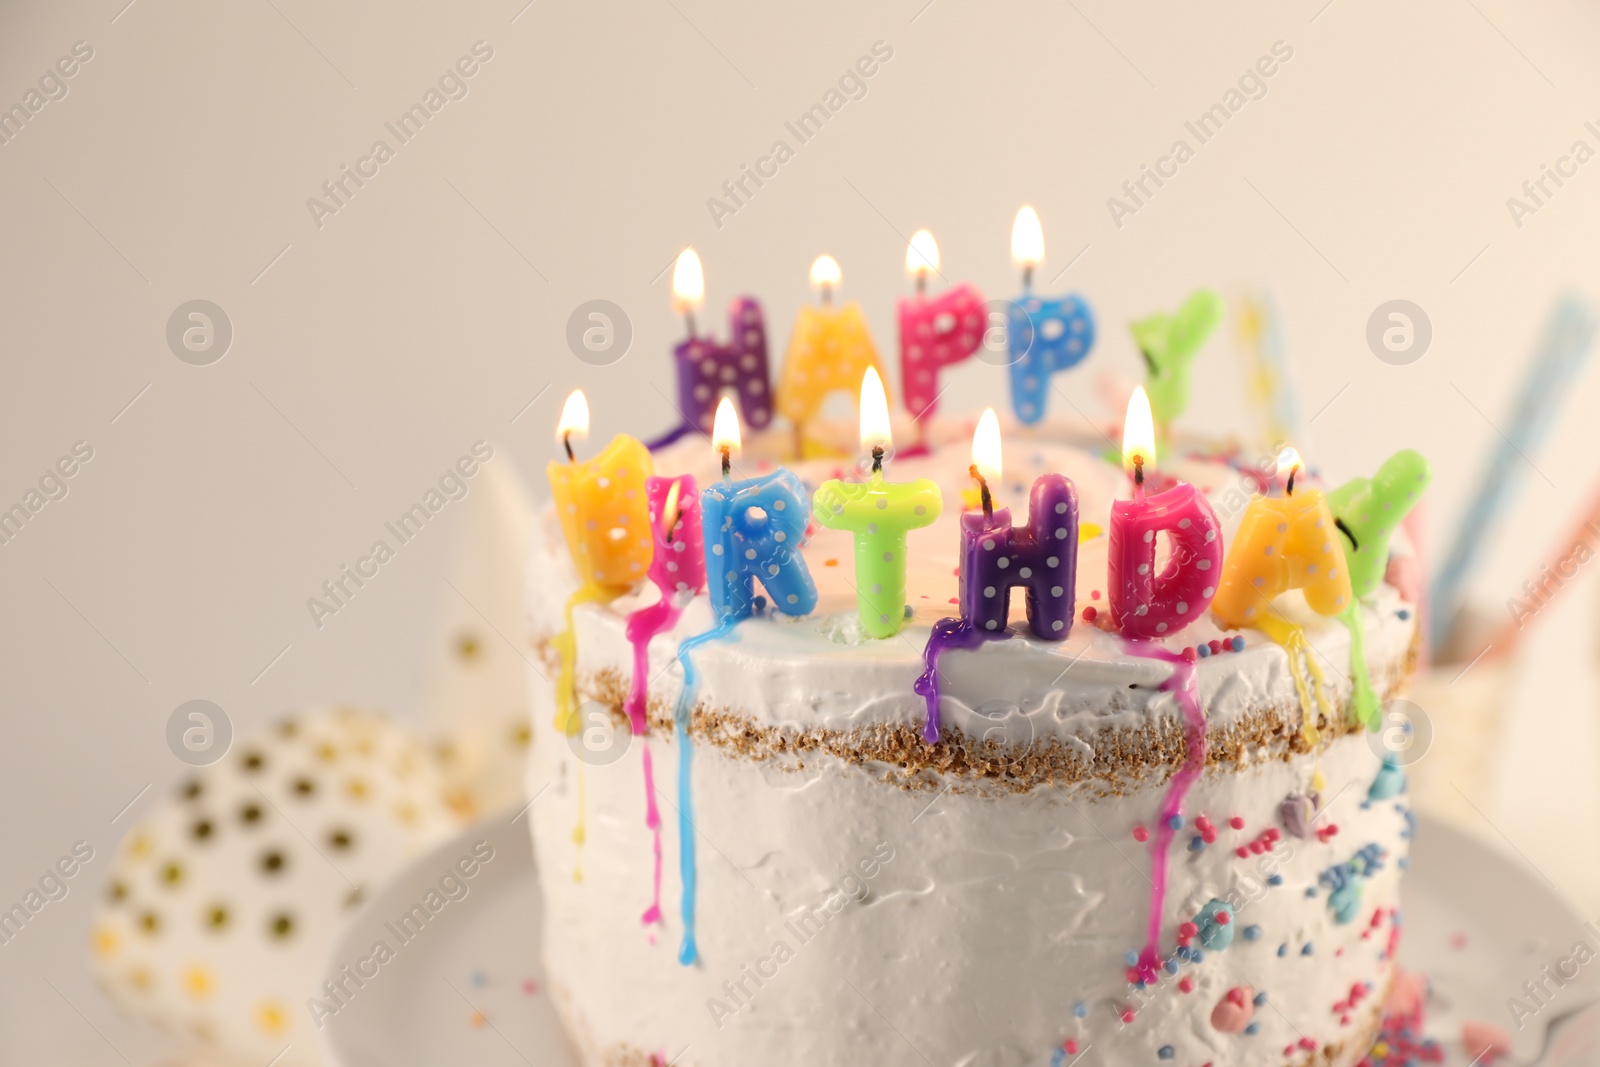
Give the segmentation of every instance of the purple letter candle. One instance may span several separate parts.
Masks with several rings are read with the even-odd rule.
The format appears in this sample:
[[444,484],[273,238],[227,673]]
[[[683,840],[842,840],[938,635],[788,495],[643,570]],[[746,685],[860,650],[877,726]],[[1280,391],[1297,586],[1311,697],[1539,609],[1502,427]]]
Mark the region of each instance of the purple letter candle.
[[1051,473],[1036,479],[1030,493],[1029,520],[1025,526],[1012,527],[1009,509],[998,509],[991,515],[969,513],[961,515],[961,542],[959,600],[963,617],[980,631],[1003,630],[1007,624],[1012,587],[1026,587],[1028,624],[1036,636],[1047,641],[1064,640],[1073,622],[1078,541],[1078,501],[1074,486],[1066,476]]

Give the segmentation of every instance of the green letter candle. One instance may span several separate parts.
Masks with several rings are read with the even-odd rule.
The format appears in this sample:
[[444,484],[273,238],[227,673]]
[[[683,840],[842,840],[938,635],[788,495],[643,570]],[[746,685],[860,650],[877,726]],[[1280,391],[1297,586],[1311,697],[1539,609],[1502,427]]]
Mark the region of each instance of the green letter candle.
[[883,475],[883,454],[890,441],[887,399],[878,373],[869,367],[862,381],[860,410],[862,447],[873,456],[872,472],[867,482],[847,483],[837,479],[826,481],[815,493],[813,507],[816,520],[825,527],[853,532],[854,537],[858,609],[865,632],[874,639],[895,635],[903,626],[906,601],[906,547],[908,530],[931,525],[942,511],[942,496],[936,484],[926,478],[907,483],[891,483]]

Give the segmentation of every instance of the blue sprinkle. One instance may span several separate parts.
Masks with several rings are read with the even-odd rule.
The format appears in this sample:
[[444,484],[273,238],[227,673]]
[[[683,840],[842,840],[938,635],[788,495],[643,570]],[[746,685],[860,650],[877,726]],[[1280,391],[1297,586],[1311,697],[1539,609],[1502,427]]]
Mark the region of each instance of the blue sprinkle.
[[1400,609],[1397,613],[1398,618],[1403,621],[1409,620],[1411,616],[1411,612],[1407,609]]
[[1254,941],[1259,939],[1262,934],[1262,928],[1258,925],[1249,925],[1244,928],[1243,935],[1247,941]]
[[1285,957],[1288,952],[1288,947],[1287,943],[1281,943],[1276,954],[1280,957]]
[[1197,949],[1191,949],[1190,961],[1197,964],[1204,962],[1204,953]]
[[1179,965],[1176,959],[1169,959],[1164,965],[1165,971],[1170,975],[1177,974]]
[[1147,982],[1140,980],[1135,983],[1135,989],[1141,991],[1147,987]]
[[1249,1036],[1255,1036],[1259,1031],[1259,1024],[1255,1022],[1252,1022],[1245,1027],[1244,1033]]
[[1268,995],[1264,992],[1259,992],[1254,995],[1253,1002],[1255,1006],[1260,1006],[1266,1003],[1268,999]]
[[1053,1052],[1050,1063],[1050,1067],[1061,1067],[1065,1060],[1066,1054],[1064,1046],[1058,1046]]
[[1234,652],[1242,652],[1245,646],[1245,642],[1243,636],[1236,636],[1231,639],[1231,647]]
[[1314,944],[1309,942],[1302,947],[1301,956],[1310,956],[1314,954]]
[[1205,846],[1204,838],[1198,835],[1191,838],[1189,845],[1189,850],[1197,852],[1203,850]]
[[472,985],[477,986],[483,986],[486,981],[486,976],[483,970],[479,969],[471,972],[469,979]]
[[1408,870],[1409,866],[1409,861],[1407,857],[1402,857],[1397,861],[1398,867],[1402,870]]
[[1080,1019],[1085,1018],[1088,1013],[1088,1009],[1086,1003],[1079,1001],[1074,1005],[1073,1012],[1075,1016]]
[[1139,959],[1137,951],[1129,950],[1126,955],[1125,958],[1126,965],[1131,967],[1136,965]]
[[1279,874],[1272,874],[1267,879],[1267,883],[1270,885],[1275,887],[1283,884],[1283,877]]
[[1180,814],[1174,814],[1168,818],[1168,826],[1175,831],[1180,830],[1184,824],[1184,817]]
[[1315,886],[1309,886],[1305,891],[1305,896],[1309,898],[1314,898],[1318,895]]
[[1210,656],[1211,652],[1208,643],[1201,643],[1196,646],[1197,653],[1200,658],[1206,658]]
[[1169,1045],[1164,1045],[1158,1051],[1158,1056],[1162,1059],[1172,1059],[1175,1054],[1175,1050],[1173,1046]]

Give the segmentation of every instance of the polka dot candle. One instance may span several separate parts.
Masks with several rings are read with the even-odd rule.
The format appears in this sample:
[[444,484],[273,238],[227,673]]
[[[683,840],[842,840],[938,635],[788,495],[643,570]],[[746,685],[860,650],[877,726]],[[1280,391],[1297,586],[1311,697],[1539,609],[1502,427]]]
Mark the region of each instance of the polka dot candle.
[[960,598],[962,615],[979,631],[1003,630],[1007,626],[1011,590],[1019,585],[1027,590],[1027,614],[1031,631],[1043,641],[1060,641],[1069,634],[1073,620],[1078,536],[1078,499],[1071,480],[1053,472],[1039,477],[1031,488],[1028,524],[1012,527],[1010,509],[997,509],[990,515],[976,512],[961,515]]
[[874,455],[873,471],[865,482],[850,483],[834,478],[818,488],[814,503],[815,518],[822,526],[854,533],[858,609],[863,628],[870,637],[883,639],[899,632],[905,621],[908,531],[932,524],[942,511],[942,496],[936,483],[926,478],[906,483],[889,483],[882,470],[882,457],[889,440],[887,401],[877,372],[869,370],[862,382],[861,414],[863,447]]
[[729,341],[724,345],[709,337],[692,335],[673,349],[679,386],[679,406],[690,427],[709,434],[715,407],[721,395],[732,392],[749,427],[764,428],[772,421],[773,403],[765,327],[761,307],[753,297],[738,297],[729,304]]
[[960,284],[931,299],[920,295],[899,301],[898,310],[902,386],[905,406],[919,426],[934,417],[939,396],[938,370],[968,360],[982,343],[985,323],[982,294],[970,284]]
[[756,583],[765,588],[775,609],[787,615],[805,615],[814,609],[818,594],[801,551],[809,515],[809,500],[802,481],[791,471],[780,466],[772,473],[745,480],[724,480],[703,491],[701,498],[705,535],[706,586],[717,619],[745,619],[753,614]]
[[1086,302],[1074,293],[1054,299],[1037,296],[1031,290],[1032,274],[1044,256],[1042,225],[1034,208],[1025,205],[1015,218],[1012,235],[1012,258],[1023,270],[1024,292],[1008,309],[1007,338],[1013,405],[1017,419],[1028,426],[1038,423],[1045,416],[1052,374],[1076,366],[1086,358],[1095,340],[1094,317]]
[[1351,601],[1352,587],[1345,556],[1338,543],[1343,536],[1337,528],[1324,493],[1311,487],[1278,497],[1256,496],[1247,508],[1228,551],[1211,609],[1224,627],[1256,625],[1269,613],[1272,599],[1291,589],[1301,589],[1311,609],[1327,617],[1343,611]]
[[831,257],[822,256],[812,266],[812,284],[822,292],[823,307],[803,306],[797,317],[779,387],[777,410],[796,425],[797,440],[803,437],[803,426],[815,419],[829,396],[839,391],[854,392],[867,369],[875,369],[881,376],[882,368],[861,307],[853,302],[838,308],[831,307],[831,293],[840,280],[838,265]]
[[[1123,452],[1126,462],[1133,470],[1135,479],[1133,499],[1113,501],[1109,530],[1107,593],[1113,622],[1129,638],[1160,638],[1173,635],[1203,615],[1214,594],[1223,552],[1219,521],[1209,503],[1191,484],[1180,482],[1168,490],[1147,498],[1143,489],[1143,468],[1154,459],[1154,436],[1148,400],[1140,388],[1130,400]],[[1165,534],[1171,546],[1165,565],[1157,572],[1158,535]]]

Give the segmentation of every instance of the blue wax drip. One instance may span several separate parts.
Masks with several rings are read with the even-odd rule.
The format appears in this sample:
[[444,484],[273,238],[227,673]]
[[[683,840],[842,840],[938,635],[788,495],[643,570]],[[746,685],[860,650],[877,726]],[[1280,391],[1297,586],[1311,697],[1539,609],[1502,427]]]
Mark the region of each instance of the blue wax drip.
[[687,967],[699,959],[695,931],[695,906],[697,881],[692,803],[691,769],[692,755],[688,734],[688,727],[699,684],[699,675],[689,655],[696,648],[711,641],[727,637],[740,620],[730,613],[722,617],[712,629],[683,640],[676,654],[685,676],[675,710],[675,735],[679,753],[678,780],[678,807],[680,843],[681,911],[684,929],[679,955],[679,963]]

